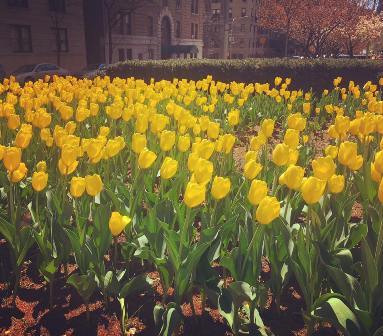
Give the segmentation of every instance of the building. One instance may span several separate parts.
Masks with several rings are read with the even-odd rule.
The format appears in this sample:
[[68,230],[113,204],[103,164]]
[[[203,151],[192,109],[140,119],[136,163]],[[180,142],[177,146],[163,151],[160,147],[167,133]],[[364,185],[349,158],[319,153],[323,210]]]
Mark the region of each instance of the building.
[[82,0],[0,0],[0,61],[8,74],[22,65],[38,63],[52,63],[57,64],[69,70],[77,70],[86,65],[86,56],[84,30],[83,7]]
[[204,29],[204,45],[205,43],[204,57],[209,58],[236,58],[241,59],[245,58],[264,57],[281,56],[283,52],[283,38],[277,33],[266,30],[257,25],[257,12],[259,9],[260,0],[211,0],[210,17],[206,22]]
[[[98,40],[93,46],[103,51],[94,54],[99,54],[98,59],[92,59],[91,63],[113,63],[133,59],[140,59],[144,60],[153,59],[184,58],[203,58],[203,26],[206,15],[206,0],[175,0],[127,1],[127,2],[116,0],[113,6],[107,6],[105,0],[85,0],[85,21],[89,22],[97,16],[102,17],[103,35],[93,32],[93,25],[87,24],[86,33],[87,45],[91,45],[90,41]],[[93,7],[97,7],[98,13],[93,13],[97,10]]]

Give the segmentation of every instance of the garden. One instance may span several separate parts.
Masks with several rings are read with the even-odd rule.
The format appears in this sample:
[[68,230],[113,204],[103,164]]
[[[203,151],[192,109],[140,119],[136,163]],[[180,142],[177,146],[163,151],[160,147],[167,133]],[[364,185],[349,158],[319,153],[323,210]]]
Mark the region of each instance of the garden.
[[87,79],[49,77],[22,85],[11,78],[0,84],[0,335],[322,335],[383,336],[383,78],[359,83],[338,76],[317,90],[296,87],[295,78],[277,77],[267,82],[223,81],[209,74],[198,79],[162,78],[143,79],[116,75]]

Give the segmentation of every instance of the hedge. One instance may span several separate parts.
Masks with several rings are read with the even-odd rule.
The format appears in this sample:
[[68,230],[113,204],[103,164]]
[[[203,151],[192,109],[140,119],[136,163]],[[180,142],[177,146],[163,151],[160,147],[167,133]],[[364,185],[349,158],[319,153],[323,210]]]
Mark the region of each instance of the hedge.
[[124,78],[131,77],[139,78],[148,81],[152,78],[158,80],[163,79],[184,78],[197,80],[211,74],[215,80],[227,82],[234,81],[249,83],[254,82],[272,82],[276,76],[293,78],[293,88],[307,90],[311,88],[316,92],[331,87],[333,78],[341,75],[345,81],[353,80],[358,84],[362,85],[369,80],[376,81],[379,73],[383,73],[383,61],[377,60],[343,59],[280,59],[272,58],[270,59],[226,60],[213,60],[209,59],[197,60],[191,59],[183,60],[177,59],[156,61],[129,61],[115,64],[107,67],[106,74],[112,77],[120,77]]

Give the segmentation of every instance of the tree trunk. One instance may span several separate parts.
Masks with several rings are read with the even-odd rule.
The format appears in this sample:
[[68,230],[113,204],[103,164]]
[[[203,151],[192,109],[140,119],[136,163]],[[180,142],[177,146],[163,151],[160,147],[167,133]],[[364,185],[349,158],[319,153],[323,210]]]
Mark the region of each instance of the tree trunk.
[[288,47],[289,41],[290,29],[290,25],[288,25],[285,38],[284,55],[284,57],[288,57]]

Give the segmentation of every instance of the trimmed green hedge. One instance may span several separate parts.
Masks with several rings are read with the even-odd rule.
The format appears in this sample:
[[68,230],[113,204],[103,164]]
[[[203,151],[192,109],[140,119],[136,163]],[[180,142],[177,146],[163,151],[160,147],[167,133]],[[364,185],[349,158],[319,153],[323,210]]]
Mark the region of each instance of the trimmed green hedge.
[[149,81],[151,77],[159,80],[163,79],[184,78],[197,80],[211,74],[215,80],[227,82],[234,81],[247,83],[254,82],[273,82],[276,76],[293,78],[293,88],[307,90],[311,88],[316,92],[332,86],[332,80],[338,76],[342,76],[345,81],[353,80],[358,84],[364,84],[367,80],[376,81],[379,73],[383,72],[383,61],[373,60],[347,59],[302,59],[273,59],[226,60],[212,60],[208,59],[198,60],[188,60],[180,59],[161,61],[129,61],[109,66],[106,72],[110,77],[134,77]]

